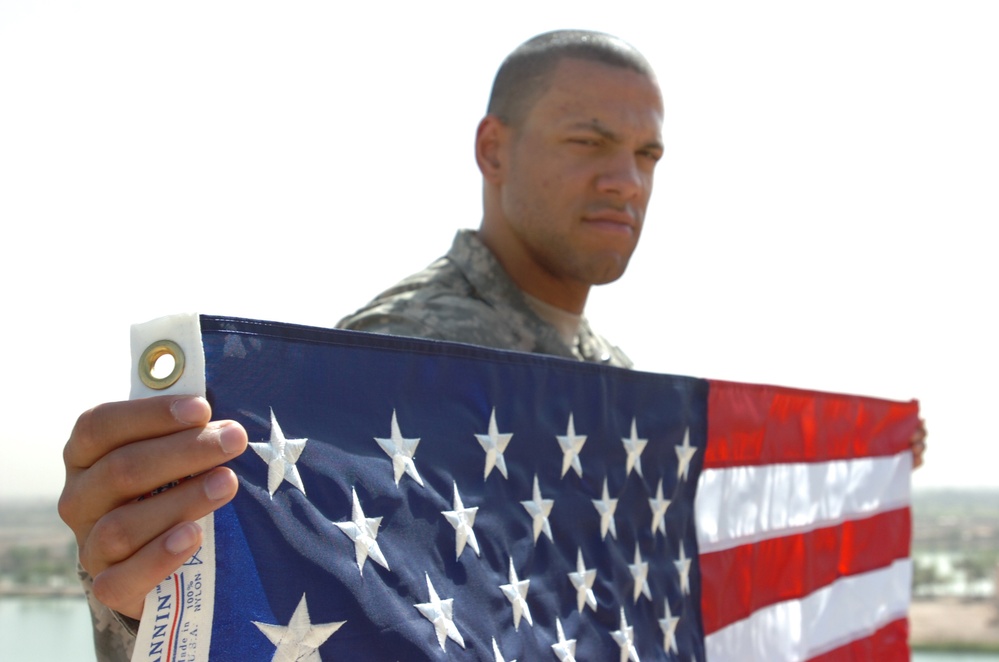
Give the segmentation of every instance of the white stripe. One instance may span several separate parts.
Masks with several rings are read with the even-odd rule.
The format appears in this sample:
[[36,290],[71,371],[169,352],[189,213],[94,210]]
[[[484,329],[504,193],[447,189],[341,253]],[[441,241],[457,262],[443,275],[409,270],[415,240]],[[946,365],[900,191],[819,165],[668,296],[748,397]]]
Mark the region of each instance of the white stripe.
[[902,559],[883,569],[840,579],[800,600],[792,600],[769,606],[706,637],[705,646],[708,662],[737,662],[766,661],[799,662],[870,635],[883,626],[907,614],[912,568],[910,560]]
[[699,479],[695,502],[695,516],[700,553],[722,550],[740,545],[837,524],[906,506],[910,503],[911,452],[905,451],[894,456],[811,463],[793,463],[703,470]]

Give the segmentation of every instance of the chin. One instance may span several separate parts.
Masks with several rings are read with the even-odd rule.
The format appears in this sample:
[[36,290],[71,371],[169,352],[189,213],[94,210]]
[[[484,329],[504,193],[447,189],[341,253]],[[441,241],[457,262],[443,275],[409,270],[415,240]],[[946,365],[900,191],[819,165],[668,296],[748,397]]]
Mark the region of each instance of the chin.
[[602,260],[591,269],[590,268],[588,281],[593,285],[601,285],[610,283],[616,281],[625,273],[628,263],[628,258],[617,255],[612,258]]

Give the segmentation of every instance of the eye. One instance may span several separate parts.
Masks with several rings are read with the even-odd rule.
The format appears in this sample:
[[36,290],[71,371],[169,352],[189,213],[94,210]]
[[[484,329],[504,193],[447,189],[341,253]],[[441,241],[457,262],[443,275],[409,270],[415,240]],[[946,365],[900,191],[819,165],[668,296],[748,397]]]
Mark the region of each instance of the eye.
[[575,144],[586,146],[591,146],[591,147],[599,145],[599,140],[595,138],[580,137],[569,138],[568,142]]
[[661,159],[662,155],[661,151],[650,149],[645,149],[638,152],[639,156],[647,159],[654,163],[656,163]]

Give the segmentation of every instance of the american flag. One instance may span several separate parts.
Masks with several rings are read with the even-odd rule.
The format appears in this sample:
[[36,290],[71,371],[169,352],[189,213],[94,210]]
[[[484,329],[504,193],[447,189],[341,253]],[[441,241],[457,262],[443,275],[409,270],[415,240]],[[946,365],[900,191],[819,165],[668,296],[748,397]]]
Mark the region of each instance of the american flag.
[[909,661],[907,611],[911,586],[910,440],[919,420],[917,402],[898,402],[777,387],[711,381],[710,386],[708,435],[705,461],[696,496],[696,513],[702,582],[702,612],[708,660]]
[[[247,428],[253,447],[232,464],[242,486],[234,502],[214,515],[204,549],[148,597],[133,660],[659,660],[892,659],[879,656],[827,657],[851,641],[892,639],[891,647],[905,649],[904,600],[863,612],[859,626],[839,627],[840,618],[858,606],[828,611],[848,582],[865,604],[883,601],[864,581],[872,572],[897,583],[907,555],[908,517],[903,435],[914,416],[914,405],[653,374],[468,346],[202,315],[186,320],[200,328],[180,343],[188,354],[204,353],[203,386],[217,417],[238,419]],[[858,485],[883,470],[882,462],[894,463],[891,496]],[[793,429],[804,430],[797,456],[771,457],[765,449],[788,440]],[[815,429],[812,407],[844,414]],[[709,417],[730,403],[727,432]],[[812,620],[836,621],[813,633]],[[887,530],[894,556],[882,549]],[[150,338],[172,335],[158,326]]]

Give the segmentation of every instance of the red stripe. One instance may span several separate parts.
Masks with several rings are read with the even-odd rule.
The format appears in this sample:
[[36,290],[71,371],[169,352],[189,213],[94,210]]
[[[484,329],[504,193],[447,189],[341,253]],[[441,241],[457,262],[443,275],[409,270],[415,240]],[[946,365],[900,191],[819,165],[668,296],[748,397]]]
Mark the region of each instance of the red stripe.
[[705,636],[745,618],[758,609],[787,600],[802,598],[842,577],[859,574],[887,566],[897,559],[908,557],[911,528],[910,510],[906,507],[838,525],[739,546],[729,549],[700,555],[702,591],[702,613]]
[[910,653],[908,643],[909,626],[907,618],[902,618],[887,624],[868,637],[856,640],[816,657],[810,658],[808,662],[910,662]]
[[917,401],[897,402],[858,396],[832,394],[781,387],[711,381],[708,404],[708,435],[704,467],[710,468],[795,462],[816,462],[860,457],[893,455],[907,448],[918,423],[918,405]]
[[180,610],[180,602],[183,598],[180,586],[180,581],[178,573],[174,573],[173,577],[175,585],[174,587],[176,600],[169,639],[166,643],[166,655],[165,662],[170,662],[174,649],[174,645]]

